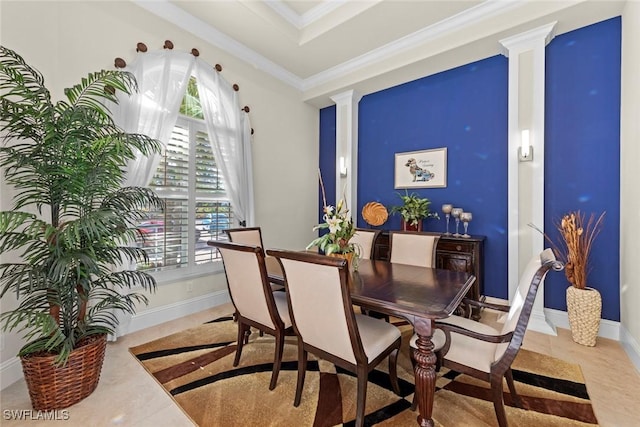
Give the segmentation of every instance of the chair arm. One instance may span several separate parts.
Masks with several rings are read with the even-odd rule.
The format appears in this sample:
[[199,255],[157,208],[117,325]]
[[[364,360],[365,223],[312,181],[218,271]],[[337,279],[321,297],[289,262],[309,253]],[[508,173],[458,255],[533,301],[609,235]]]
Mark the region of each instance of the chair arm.
[[470,306],[472,305],[481,308],[487,308],[499,311],[507,312],[510,310],[510,306],[502,304],[491,303],[473,300],[468,298],[464,298],[463,303]]
[[514,332],[510,332],[506,334],[498,335],[487,335],[454,325],[443,323],[435,323],[435,329],[440,329],[444,332],[446,341],[442,348],[437,352],[439,360],[443,359],[450,349],[451,341],[451,333],[456,333],[486,342],[499,343],[510,342]]
[[451,332],[456,333],[487,342],[494,343],[501,343],[508,342],[512,339],[513,332],[508,333],[499,335],[490,335],[484,334],[474,331],[455,325],[444,323],[438,322],[434,325],[436,329],[441,329],[448,336]]

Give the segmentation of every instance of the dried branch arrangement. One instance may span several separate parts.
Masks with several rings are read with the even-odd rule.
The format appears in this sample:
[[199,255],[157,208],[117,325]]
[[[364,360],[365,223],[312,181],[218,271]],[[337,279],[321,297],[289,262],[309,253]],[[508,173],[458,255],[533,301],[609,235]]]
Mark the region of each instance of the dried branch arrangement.
[[584,289],[587,285],[587,280],[590,269],[589,262],[590,253],[595,239],[601,230],[605,212],[603,212],[596,218],[595,214],[590,214],[588,218],[580,211],[573,211],[564,215],[559,223],[555,224],[562,238],[560,244],[557,244],[544,233],[545,239],[550,242],[557,257],[561,259],[565,264],[565,275],[573,287],[580,289]]

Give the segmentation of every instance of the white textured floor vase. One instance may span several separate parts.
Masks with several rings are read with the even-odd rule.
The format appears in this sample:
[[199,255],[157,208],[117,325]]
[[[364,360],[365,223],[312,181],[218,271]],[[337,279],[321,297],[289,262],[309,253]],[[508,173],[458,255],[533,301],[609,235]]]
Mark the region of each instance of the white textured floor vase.
[[601,294],[595,289],[587,287],[584,289],[580,289],[570,286],[566,292],[567,308],[572,337],[575,342],[587,346],[595,346],[598,333],[601,316],[602,303]]

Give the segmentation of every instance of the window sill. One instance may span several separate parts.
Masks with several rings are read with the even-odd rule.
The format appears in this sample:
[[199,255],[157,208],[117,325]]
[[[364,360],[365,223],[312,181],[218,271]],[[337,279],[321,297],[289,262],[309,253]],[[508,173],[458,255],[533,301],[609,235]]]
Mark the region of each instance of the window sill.
[[175,283],[183,282],[191,279],[223,273],[224,270],[222,261],[216,261],[211,264],[190,269],[180,268],[150,273],[155,279],[158,286]]

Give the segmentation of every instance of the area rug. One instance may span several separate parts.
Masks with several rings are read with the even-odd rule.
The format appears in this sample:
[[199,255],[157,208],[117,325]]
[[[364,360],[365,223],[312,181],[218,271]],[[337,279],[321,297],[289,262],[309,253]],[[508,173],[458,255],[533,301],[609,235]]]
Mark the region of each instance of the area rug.
[[[354,425],[356,388],[356,376],[310,355],[300,407],[293,407],[297,369],[297,346],[295,337],[288,337],[285,345],[283,363],[276,388],[272,392],[268,389],[273,364],[274,338],[266,335],[262,337],[254,330],[236,368],[232,366],[236,348],[235,342],[237,326],[230,315],[202,325],[129,349],[144,367],[170,395],[195,424],[202,427],[259,425],[264,426],[321,427]],[[597,424],[579,366],[531,351],[521,350],[513,366],[516,387],[526,409],[513,407],[505,384],[505,399],[508,422],[514,426],[592,426]],[[367,392],[365,426],[416,426],[417,412],[410,410],[413,394],[413,375],[407,345],[413,329],[405,322],[394,320],[403,333],[402,353],[397,358],[401,397],[391,391],[386,360],[370,374]],[[436,426],[497,426],[488,384],[443,368],[438,374],[433,416]]]

